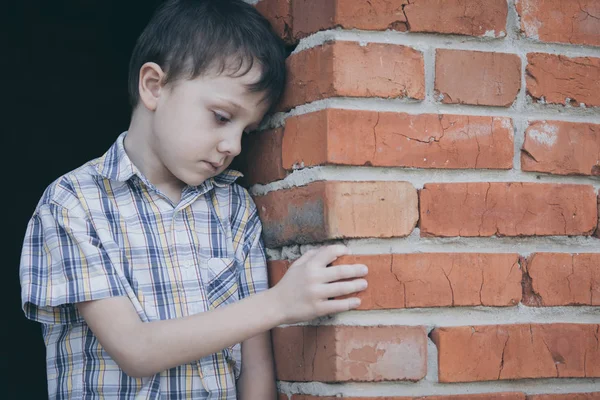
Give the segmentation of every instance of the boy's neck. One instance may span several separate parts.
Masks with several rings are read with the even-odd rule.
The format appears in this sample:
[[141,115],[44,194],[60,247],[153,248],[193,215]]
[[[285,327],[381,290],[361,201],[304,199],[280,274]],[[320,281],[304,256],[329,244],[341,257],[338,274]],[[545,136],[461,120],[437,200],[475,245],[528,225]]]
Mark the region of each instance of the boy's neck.
[[150,137],[152,133],[151,115],[147,115],[148,111],[142,107],[138,107],[133,113],[128,131],[124,141],[124,147],[128,156],[131,161],[146,179],[167,196],[176,204],[180,201],[182,189],[186,186],[184,183],[178,180],[165,169],[150,143]]

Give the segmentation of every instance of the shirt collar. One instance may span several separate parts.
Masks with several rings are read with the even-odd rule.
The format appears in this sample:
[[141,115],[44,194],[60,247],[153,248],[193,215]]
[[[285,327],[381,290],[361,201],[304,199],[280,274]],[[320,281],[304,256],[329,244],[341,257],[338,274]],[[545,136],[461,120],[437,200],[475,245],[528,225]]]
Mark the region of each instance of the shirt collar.
[[[126,181],[135,175],[145,180],[136,166],[132,162],[125,151],[124,144],[124,140],[127,130],[119,135],[116,141],[103,156],[99,158],[96,167],[97,173],[107,179],[122,182]],[[242,173],[238,171],[230,169],[226,169],[218,175],[209,179],[201,184],[197,188],[207,184],[222,187],[233,184],[238,178],[243,177]]]

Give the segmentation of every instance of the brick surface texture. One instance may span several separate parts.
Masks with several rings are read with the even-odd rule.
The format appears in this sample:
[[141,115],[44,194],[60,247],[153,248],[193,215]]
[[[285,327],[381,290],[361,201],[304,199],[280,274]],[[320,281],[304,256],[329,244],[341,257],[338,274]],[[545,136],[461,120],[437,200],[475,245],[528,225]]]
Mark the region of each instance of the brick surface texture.
[[275,361],[278,378],[284,380],[311,381],[316,380],[328,382],[355,381],[420,380],[426,375],[427,339],[425,328],[421,327],[390,326],[384,327],[336,326],[293,326],[295,327],[278,328],[273,331],[273,343],[275,350]]
[[547,103],[558,104],[567,104],[578,107],[582,105],[600,107],[600,58],[588,57],[578,57],[572,58],[560,55],[537,53],[532,53],[527,55],[528,63],[526,70],[526,77],[527,93],[535,100]]
[[[407,182],[315,182],[306,186],[274,192],[254,198],[264,227],[265,242],[270,246],[279,246],[291,243],[309,243],[346,237],[400,237],[409,235],[415,227],[418,217],[418,203],[416,189]],[[345,212],[352,208],[352,213]]]
[[444,168],[453,169],[480,168],[485,169],[510,169],[513,164],[513,126],[510,118],[426,114],[414,115],[403,113],[360,111],[339,109],[327,109],[320,111],[289,118],[286,123],[282,147],[284,169],[289,170],[299,166],[332,165],[366,165],[386,167]]
[[350,42],[334,42],[315,47],[293,55],[288,59],[288,67],[289,75],[281,108],[285,110],[306,103],[332,97],[370,97],[424,99],[424,63],[422,53],[410,47],[389,44],[371,43],[365,46]]
[[438,348],[439,378],[440,382],[467,382],[531,378],[557,378],[564,377],[595,378],[600,377],[600,347],[598,347],[598,333],[600,325],[590,324],[523,324],[517,325],[447,327],[435,329],[431,335]]
[[564,122],[560,121],[536,121],[531,123],[525,132],[525,139],[521,155],[521,165],[523,170],[548,173],[559,175],[585,175],[600,176],[600,125],[596,124]]
[[521,23],[521,31],[527,37],[538,41],[600,46],[600,20],[599,16],[600,8],[598,1],[594,0],[571,1],[551,0],[517,0],[516,4]]
[[600,306],[600,254],[594,254],[535,253],[527,261],[525,265],[529,286],[527,286],[523,303],[532,306],[554,306],[581,305]]
[[[369,287],[358,295],[362,302],[359,310],[428,307],[466,306],[514,306],[521,300],[522,280],[518,254],[431,253],[429,254],[402,254],[367,256],[348,256],[340,258],[333,264],[364,264],[370,266]],[[289,261],[278,260],[270,262],[270,282],[273,287],[282,277],[290,264]]]
[[420,192],[420,222],[421,234],[425,236],[494,236],[592,235],[596,227],[598,215],[594,187],[587,185],[564,185],[525,183],[493,183],[482,183],[426,184]]
[[[361,304],[356,310],[273,328],[272,336],[280,400],[308,400],[350,398],[357,400],[600,400],[600,39],[600,0],[261,0],[253,1],[288,47],[286,90],[258,131],[242,137],[242,151],[233,165],[245,174],[238,182],[249,190],[262,223],[262,239],[266,247],[269,288],[277,289],[294,262],[308,252],[335,243],[346,244],[352,252],[327,265],[365,264],[369,268],[367,289],[331,300],[359,297]],[[242,113],[231,117],[234,125],[244,118]]]
[[436,95],[443,103],[500,106],[506,107],[511,105],[515,100],[521,85],[521,75],[520,71],[521,61],[517,55],[500,53],[450,50],[441,49],[436,51],[435,82],[435,89]]

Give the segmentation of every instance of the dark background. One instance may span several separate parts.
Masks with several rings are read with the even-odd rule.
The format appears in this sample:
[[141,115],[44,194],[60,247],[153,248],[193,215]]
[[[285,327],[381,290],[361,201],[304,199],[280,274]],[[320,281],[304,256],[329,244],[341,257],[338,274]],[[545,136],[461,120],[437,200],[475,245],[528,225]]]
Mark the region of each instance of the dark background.
[[1,376],[0,399],[47,399],[45,364],[45,352],[40,325],[25,319],[20,302],[19,263],[22,243],[27,223],[44,189],[59,176],[104,153],[129,123],[130,111],[127,94],[127,71],[130,54],[137,39],[160,0],[35,0],[17,0],[0,6],[2,86],[3,100],[1,109],[3,141],[2,152],[4,178],[9,180],[2,185],[4,210],[9,218],[2,249],[7,256],[2,259],[4,308],[8,317],[2,319],[0,331],[4,337],[0,346]]

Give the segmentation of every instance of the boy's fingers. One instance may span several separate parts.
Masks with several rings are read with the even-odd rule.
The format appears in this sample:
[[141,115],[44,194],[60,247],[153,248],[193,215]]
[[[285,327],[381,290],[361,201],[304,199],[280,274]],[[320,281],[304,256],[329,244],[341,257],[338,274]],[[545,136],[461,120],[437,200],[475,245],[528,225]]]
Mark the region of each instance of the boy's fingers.
[[363,290],[367,288],[367,281],[363,279],[358,279],[350,281],[336,282],[325,285],[322,293],[323,297],[332,298],[346,295],[358,292]]
[[339,265],[333,266],[326,268],[323,272],[325,282],[332,282],[345,279],[356,278],[365,276],[368,272],[368,268],[364,265],[360,264],[355,264],[351,265]]
[[359,307],[361,303],[360,299],[354,297],[352,298],[343,299],[337,300],[330,300],[323,302],[319,311],[321,316],[333,314],[348,311]]
[[316,265],[325,267],[329,264],[337,259],[338,257],[349,254],[349,250],[346,246],[342,245],[332,245],[320,249],[315,253],[310,261]]

